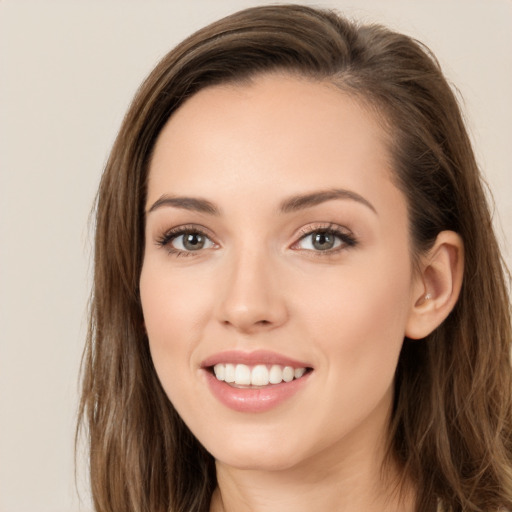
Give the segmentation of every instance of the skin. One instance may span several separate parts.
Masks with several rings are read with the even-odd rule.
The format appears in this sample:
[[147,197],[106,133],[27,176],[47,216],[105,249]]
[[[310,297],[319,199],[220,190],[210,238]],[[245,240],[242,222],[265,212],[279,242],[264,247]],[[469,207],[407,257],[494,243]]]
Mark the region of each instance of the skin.
[[[450,279],[437,280],[435,268],[450,268],[457,254],[444,239],[432,253],[430,271],[434,297],[426,305],[423,299],[430,282],[413,271],[409,248],[407,206],[403,193],[393,184],[386,138],[374,114],[333,85],[284,75],[263,75],[244,85],[211,87],[198,92],[173,115],[159,136],[150,167],[147,202],[146,243],[140,288],[144,317],[154,364],[165,391],[187,425],[216,460],[219,487],[214,495],[211,510],[244,512],[332,510],[343,511],[413,511],[413,492],[410,488],[402,501],[388,489],[399,471],[391,462],[381,474],[392,401],[394,375],[404,335],[424,336],[447,312],[435,302]],[[210,393],[200,362],[218,352],[235,349],[249,352],[263,348],[307,363],[314,369],[299,392],[275,408],[262,413],[242,413],[227,408]],[[205,231],[209,238],[203,250],[178,252],[180,237],[164,245],[158,242],[171,229],[184,225]],[[280,205],[290,197],[335,189],[347,190],[364,199],[334,198],[293,211],[280,212]],[[353,246],[343,243],[331,250],[316,250],[305,233],[333,226],[356,239]],[[172,204],[153,205],[165,195],[206,199],[218,209],[217,215]]]

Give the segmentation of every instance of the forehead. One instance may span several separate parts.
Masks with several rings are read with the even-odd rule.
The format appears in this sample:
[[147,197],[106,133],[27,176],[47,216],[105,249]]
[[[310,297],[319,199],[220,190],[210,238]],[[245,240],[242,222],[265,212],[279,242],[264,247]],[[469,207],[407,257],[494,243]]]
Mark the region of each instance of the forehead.
[[205,88],[190,98],[173,114],[158,138],[151,162],[148,191],[148,203],[161,193],[211,195],[246,194],[249,199],[259,192],[269,199],[273,192],[286,190],[288,194],[303,193],[304,189],[341,187],[363,191],[371,195],[378,195],[383,181],[390,182],[391,168],[386,134],[377,115],[360,101],[344,92],[333,84],[293,76],[276,74],[258,76],[248,83],[240,85],[222,85]]

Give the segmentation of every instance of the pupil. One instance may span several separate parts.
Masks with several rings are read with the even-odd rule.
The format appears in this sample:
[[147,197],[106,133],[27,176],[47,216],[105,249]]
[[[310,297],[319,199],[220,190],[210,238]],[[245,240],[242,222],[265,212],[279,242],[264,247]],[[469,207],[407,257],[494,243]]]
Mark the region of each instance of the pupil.
[[325,250],[333,247],[334,242],[334,238],[332,234],[328,233],[316,233],[313,240],[313,246],[317,249]]
[[183,244],[186,249],[191,250],[196,250],[202,248],[204,244],[204,238],[201,234],[195,233],[190,233],[186,235],[185,234]]

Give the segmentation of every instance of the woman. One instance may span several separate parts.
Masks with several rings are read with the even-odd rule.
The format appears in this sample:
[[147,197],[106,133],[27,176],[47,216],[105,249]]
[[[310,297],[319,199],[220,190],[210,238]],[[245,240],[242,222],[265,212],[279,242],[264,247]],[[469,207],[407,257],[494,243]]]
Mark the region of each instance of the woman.
[[206,511],[327,510],[356,511],[504,510],[512,507],[510,396],[510,311],[502,263],[474,156],[456,101],[434,58],[416,41],[378,26],[357,26],[332,13],[301,6],[272,6],[244,10],[197,32],[167,55],[142,85],[124,121],[101,182],[98,198],[94,291],[85,361],[81,419],[88,425],[91,447],[91,483],[97,511]]

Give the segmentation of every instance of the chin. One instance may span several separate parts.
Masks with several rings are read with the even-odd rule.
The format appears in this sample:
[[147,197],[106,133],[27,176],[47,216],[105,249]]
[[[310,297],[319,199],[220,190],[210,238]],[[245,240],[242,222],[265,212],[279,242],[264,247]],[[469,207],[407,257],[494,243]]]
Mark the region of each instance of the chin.
[[227,439],[231,441],[229,445],[222,443],[216,444],[211,447],[205,446],[217,462],[239,469],[244,470],[277,471],[289,469],[299,464],[304,455],[295,447],[278,440],[265,440],[260,437],[254,436],[252,439],[236,440],[236,435],[231,438],[227,435]]

